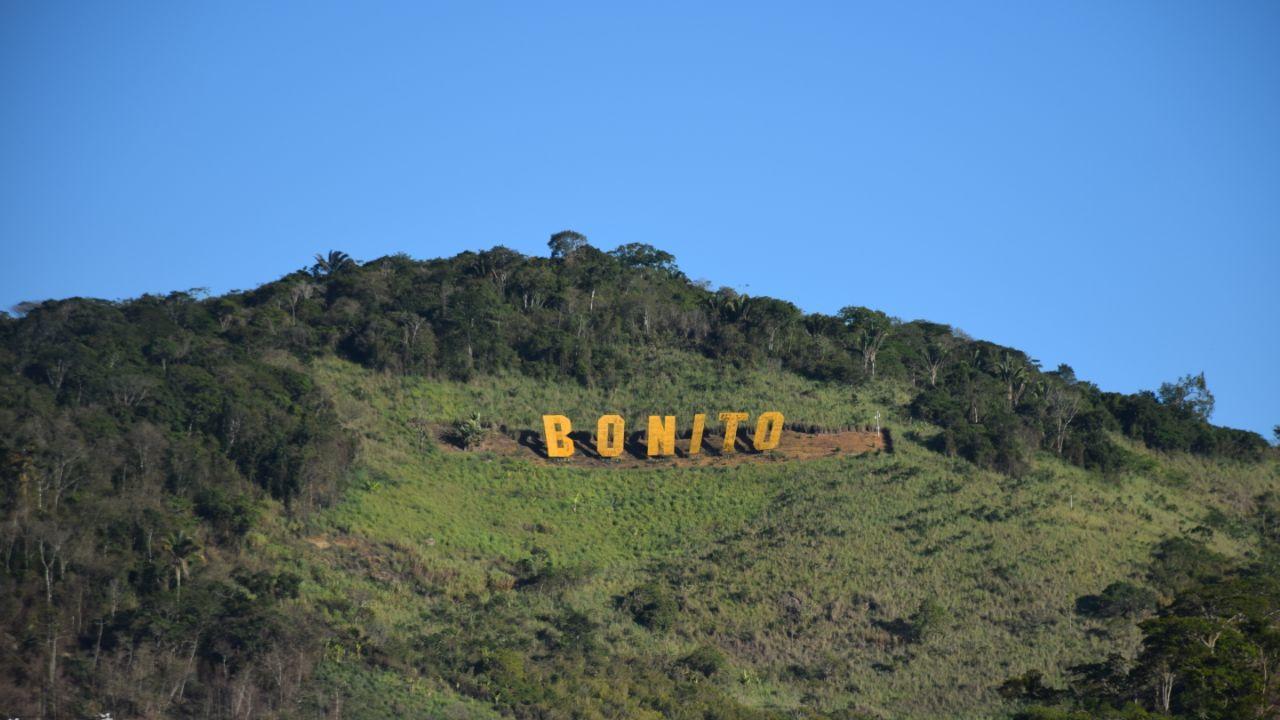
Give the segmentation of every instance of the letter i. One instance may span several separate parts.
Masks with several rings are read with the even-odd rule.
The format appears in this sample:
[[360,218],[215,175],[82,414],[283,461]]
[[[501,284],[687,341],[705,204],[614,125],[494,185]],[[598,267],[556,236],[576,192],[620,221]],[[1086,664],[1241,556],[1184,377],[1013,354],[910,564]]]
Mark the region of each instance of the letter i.
[[700,454],[701,444],[705,428],[705,414],[700,413],[694,415],[692,430],[688,452],[690,456]]

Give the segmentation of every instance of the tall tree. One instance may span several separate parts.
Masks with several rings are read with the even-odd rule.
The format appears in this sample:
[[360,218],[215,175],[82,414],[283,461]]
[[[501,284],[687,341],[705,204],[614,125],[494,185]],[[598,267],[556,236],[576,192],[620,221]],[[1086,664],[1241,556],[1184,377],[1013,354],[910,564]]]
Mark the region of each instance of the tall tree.
[[854,335],[857,351],[863,359],[863,369],[869,376],[871,380],[875,379],[878,356],[894,324],[894,320],[882,312],[859,306],[848,306],[841,309],[837,314]]
[[1080,410],[1082,399],[1080,393],[1060,382],[1050,380],[1048,384],[1045,393],[1046,410],[1052,426],[1053,436],[1053,446],[1056,453],[1062,455],[1068,429]]
[[552,259],[566,259],[570,257],[578,250],[587,245],[587,236],[572,230],[563,230],[552,235],[548,242]]
[[1165,382],[1160,386],[1157,396],[1162,404],[1189,412],[1201,420],[1208,421],[1214,412],[1215,398],[1208,388],[1203,371],[1202,372],[1196,375],[1187,375],[1172,383]]
[[330,276],[349,270],[358,265],[346,252],[332,250],[326,255],[317,254],[315,258],[316,262],[311,269],[312,274],[318,276]]
[[953,343],[948,336],[941,336],[930,339],[921,351],[921,356],[928,374],[929,387],[936,387],[939,371],[951,353]]
[[669,253],[658,249],[650,245],[641,243],[630,243],[619,246],[608,254],[617,258],[624,267],[631,268],[644,268],[663,271],[669,274],[679,273],[675,263],[675,257]]
[[181,529],[163,538],[159,547],[168,555],[170,567],[173,573],[177,594],[181,596],[182,584],[185,579],[189,578],[194,564],[205,560],[204,549],[196,539]]
[[1027,387],[1029,379],[1028,364],[1018,353],[1003,352],[994,365],[995,375],[1005,384],[1007,404],[1010,410],[1015,409]]

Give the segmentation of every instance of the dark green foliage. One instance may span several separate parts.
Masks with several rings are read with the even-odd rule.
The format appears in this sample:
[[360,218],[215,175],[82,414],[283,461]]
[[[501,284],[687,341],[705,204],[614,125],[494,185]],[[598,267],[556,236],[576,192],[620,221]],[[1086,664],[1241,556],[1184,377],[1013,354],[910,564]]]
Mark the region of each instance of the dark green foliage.
[[1021,675],[1005,681],[998,689],[998,693],[1005,699],[1040,702],[1051,701],[1061,695],[1061,691],[1053,688],[1045,684],[1042,671],[1032,670]]
[[[982,467],[997,469],[1010,474],[1021,474],[1028,466],[1027,429],[1016,416],[992,400],[982,401],[980,390],[973,388],[979,380],[971,378],[964,382],[972,384],[967,392],[972,395],[967,403],[951,395],[941,387],[928,389],[921,393],[910,407],[915,416],[944,428],[934,448],[949,455],[958,455]],[[978,417],[981,421],[973,422],[972,417]],[[993,398],[996,391],[988,389]]]
[[692,652],[679,660],[678,665],[689,670],[700,674],[705,677],[710,677],[721,671],[726,666],[726,660],[724,656],[718,649],[708,646],[700,646]]
[[1188,413],[1204,421],[1208,421],[1212,415],[1215,405],[1215,398],[1209,390],[1203,372],[1196,375],[1187,375],[1172,383],[1162,383],[1158,391],[1158,396],[1161,403],[1178,411]]
[[318,276],[332,275],[349,270],[357,266],[357,263],[344,252],[332,250],[326,255],[317,254],[315,258],[316,262],[312,268],[312,273]]
[[547,561],[544,553],[535,551],[532,556],[521,560],[515,565],[516,587],[544,592],[559,592],[580,584],[590,573],[589,569],[578,566],[557,565]]
[[571,257],[580,249],[588,245],[586,235],[570,230],[564,230],[552,235],[548,243],[552,259],[563,259]]
[[618,247],[609,254],[616,258],[625,268],[643,268],[673,275],[679,272],[675,264],[675,258],[671,254],[657,249],[650,245],[639,243],[630,243]]
[[[1141,621],[1142,651],[1132,663],[1117,655],[1102,662],[1073,667],[1069,693],[1046,689],[1031,674],[1005,682],[1000,691],[1007,698],[1042,704],[1018,716],[1039,718],[1088,716],[1105,718],[1163,716],[1220,720],[1271,716],[1280,704],[1280,686],[1272,672],[1280,658],[1280,569],[1272,548],[1261,561],[1242,568],[1231,568],[1197,541],[1181,538],[1162,542],[1154,552],[1151,577],[1176,595],[1156,616]],[[1106,617],[1142,617],[1149,609],[1154,596],[1124,582],[1111,585],[1093,604]]]
[[1101,594],[1085,596],[1078,599],[1076,606],[1079,613],[1086,616],[1098,618],[1115,618],[1119,617],[1138,618],[1154,610],[1158,599],[1155,591],[1122,581],[1109,584]]
[[932,637],[942,631],[948,621],[948,616],[944,607],[937,600],[930,598],[922,602],[918,609],[909,617],[910,631],[910,640],[919,642]]
[[1227,558],[1211,551],[1199,540],[1188,537],[1175,537],[1163,541],[1156,546],[1148,575],[1153,586],[1171,596],[1202,583],[1216,581],[1228,564]]
[[1200,454],[1254,461],[1260,459],[1268,448],[1266,441],[1255,433],[1209,425],[1194,409],[1176,403],[1170,404],[1162,403],[1152,392],[1141,392],[1134,395],[1103,394],[1104,402],[1126,435],[1140,440],[1153,449],[1186,451]]
[[671,593],[666,587],[656,582],[649,582],[634,589],[618,601],[619,608],[630,615],[637,624],[656,632],[663,632],[671,628],[675,621],[679,606]]
[[1254,514],[1257,532],[1263,541],[1274,547],[1280,547],[1280,493],[1269,491],[1258,496],[1255,500],[1256,509]]
[[[350,456],[349,444],[326,401],[295,361],[245,337],[241,299],[202,300],[196,293],[175,293],[121,304],[78,299],[34,305],[21,319],[0,324],[7,372],[0,376],[0,506],[5,518],[3,535],[6,630],[21,650],[0,659],[0,673],[21,680],[0,694],[0,706],[25,715],[87,716],[98,701],[123,714],[159,713],[184,701],[225,709],[233,683],[251,682],[257,659],[271,652],[314,652],[311,642],[284,619],[277,606],[296,594],[297,579],[280,578],[267,593],[243,576],[227,577],[257,564],[240,552],[270,499],[299,514],[333,499]],[[297,329],[283,305],[262,320],[278,331],[272,343],[299,351]],[[162,667],[190,667],[192,675],[178,693],[164,681]],[[124,683],[128,672],[153,681]],[[291,307],[299,319],[308,316],[301,304]]]

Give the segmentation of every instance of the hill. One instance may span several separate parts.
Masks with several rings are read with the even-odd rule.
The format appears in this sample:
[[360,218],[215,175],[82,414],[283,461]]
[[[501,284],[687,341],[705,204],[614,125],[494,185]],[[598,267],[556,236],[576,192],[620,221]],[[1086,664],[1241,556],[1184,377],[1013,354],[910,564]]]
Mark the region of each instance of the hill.
[[[36,304],[0,324],[4,469],[4,630],[0,710],[14,716],[73,717],[109,710],[119,717],[996,717],[1150,710],[1232,718],[1228,696],[1262,709],[1276,693],[1257,662],[1268,657],[1280,594],[1249,582],[1273,557],[1280,462],[1258,435],[1209,425],[1212,397],[1200,376],[1137,395],[1106,393],[1062,367],[1046,372],[1022,352],[971,339],[948,327],[850,306],[837,316],[805,315],[788,303],[690,283],[666,252],[635,244],[603,254],[573,232],[552,237],[552,258],[528,258],[501,248],[421,263],[399,255],[359,265],[339,253],[254,291],[211,298],[188,292],[117,303],[80,299]],[[628,417],[725,409],[782,410],[790,422],[831,429],[881,422],[893,430],[893,452],[802,459],[762,456],[731,465],[682,463],[562,464],[490,450],[506,433],[536,428],[547,410],[589,420],[608,410]],[[1241,585],[1261,608],[1232,608],[1216,630],[1232,640],[1210,658],[1151,654],[1195,598]],[[1111,695],[1086,684],[1081,668],[1117,657]],[[1168,709],[1158,701],[1157,661],[1177,668]],[[467,451],[448,447],[453,426],[484,439]]]

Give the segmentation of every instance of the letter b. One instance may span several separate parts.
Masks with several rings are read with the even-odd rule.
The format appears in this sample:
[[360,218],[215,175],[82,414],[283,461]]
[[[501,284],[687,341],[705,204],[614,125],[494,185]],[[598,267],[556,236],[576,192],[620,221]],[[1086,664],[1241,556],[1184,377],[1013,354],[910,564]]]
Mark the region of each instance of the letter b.
[[571,457],[574,453],[574,441],[568,437],[572,429],[571,421],[564,415],[543,415],[544,435],[546,439],[546,451],[549,458],[564,458]]

